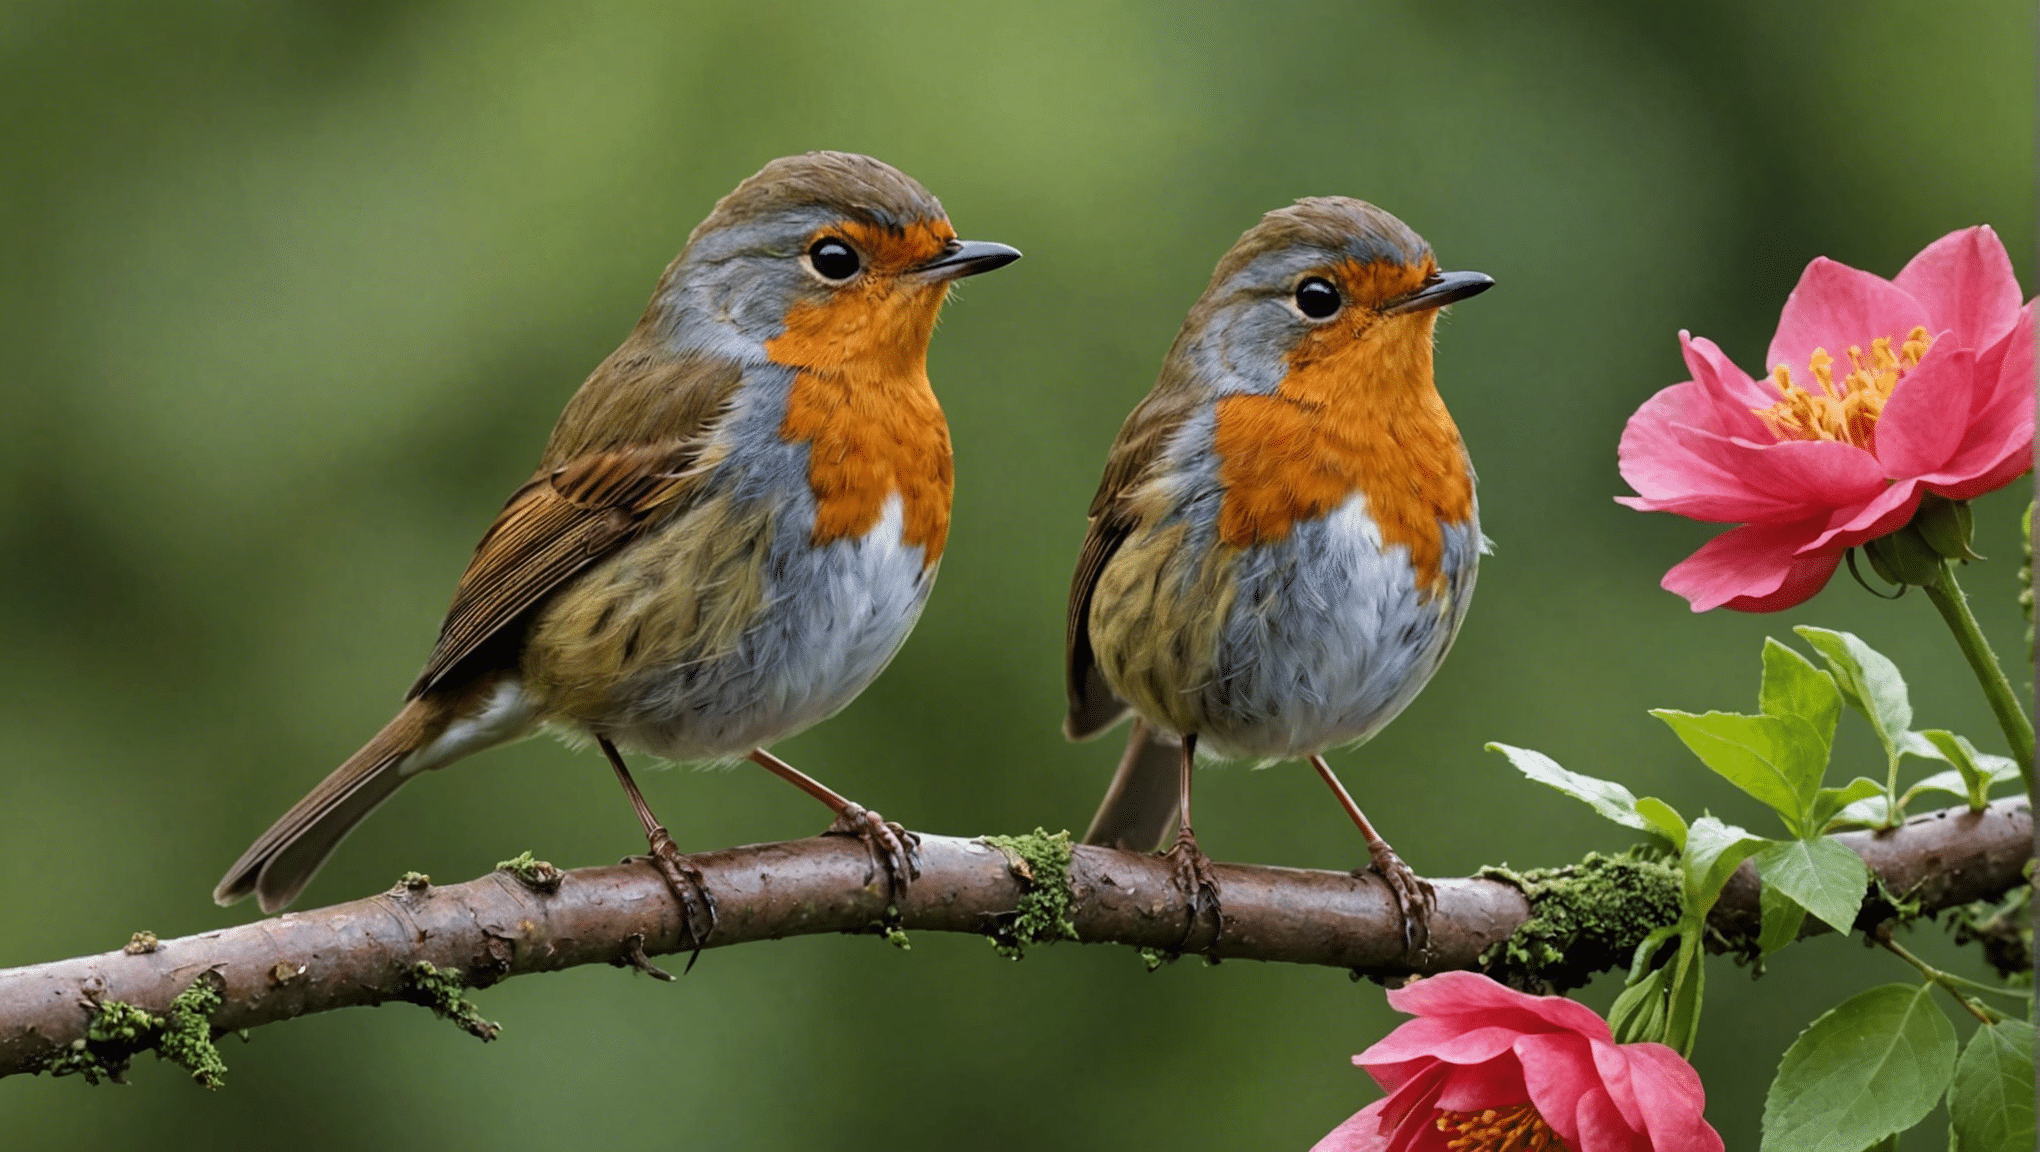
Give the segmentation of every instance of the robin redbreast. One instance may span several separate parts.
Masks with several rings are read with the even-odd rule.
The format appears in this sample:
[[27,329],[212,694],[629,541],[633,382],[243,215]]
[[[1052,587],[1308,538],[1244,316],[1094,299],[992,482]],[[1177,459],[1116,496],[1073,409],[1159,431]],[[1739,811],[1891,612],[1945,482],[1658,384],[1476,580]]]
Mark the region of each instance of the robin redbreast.
[[755,761],[831,807],[834,831],[860,835],[896,890],[916,872],[911,836],[770,755],[766,747],[842,710],[889,662],[918,618],[935,578],[949,525],[953,466],[947,426],[926,374],[926,353],[939,308],[954,280],[1001,267],[1021,255],[1003,244],[959,240],[936,197],[898,170],[864,155],[818,152],[774,160],[720,201],[666,270],[637,326],[569,400],[532,475],[488,528],[463,575],[429,661],[394,719],[261,836],[228,871],[213,895],[223,905],[253,893],[266,913],[290,903],[350,829],[409,778],[546,726],[595,740],[616,772],[697,942],[713,929],[714,903],[641,796],[618,750],[628,746],[674,761]]
[[1309,758],[1366,839],[1372,869],[1387,881],[1404,915],[1406,943],[1421,948],[1433,894],[1375,831],[1325,762],[1324,751],[1370,738],[1412,701],[1442,662],[1467,608],[1484,539],[1478,526],[1474,475],[1458,432],[1433,383],[1433,327],[1439,308],[1493,286],[1480,272],[1441,272],[1428,244],[1392,215],[1360,200],[1323,196],[1269,213],[1228,251],[1176,337],[1155,386],[1128,417],[1109,455],[1073,581],[1068,610],[1066,735],[1085,740],[1135,713],[1127,754],[1085,840],[1144,852],[1156,849],[1177,822],[1173,856],[1195,926],[1201,907],[1220,915],[1217,887],[1191,825],[1191,772],[1197,753],[1262,762]]

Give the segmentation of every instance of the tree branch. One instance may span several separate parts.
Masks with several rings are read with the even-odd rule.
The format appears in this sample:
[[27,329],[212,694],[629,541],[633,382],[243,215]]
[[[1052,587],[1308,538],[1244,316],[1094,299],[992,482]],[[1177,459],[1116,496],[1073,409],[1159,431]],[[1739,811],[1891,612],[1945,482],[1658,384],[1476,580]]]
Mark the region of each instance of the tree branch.
[[[461,1001],[460,991],[514,976],[599,962],[655,970],[647,957],[693,950],[664,881],[643,863],[559,871],[537,864],[442,888],[413,876],[380,896],[161,942],[141,934],[126,950],[0,971],[0,1075],[55,1068],[116,1076],[127,1056],[208,1022],[215,1034],[339,1008],[408,999],[447,1014],[486,1039],[494,1030]],[[868,860],[862,843],[838,836],[745,847],[694,855],[721,912],[709,949],[803,934],[947,931],[986,934],[1020,947],[1064,919],[1082,942],[1341,967],[1379,978],[1480,966],[1483,951],[1509,938],[1534,912],[1522,889],[1499,877],[1439,880],[1428,951],[1414,959],[1405,953],[1400,917],[1377,877],[1250,865],[1215,864],[1226,922],[1215,940],[1209,916],[1188,927],[1171,866],[1159,857],[1084,846],[1066,850],[1052,837],[1017,838],[1014,853],[983,841],[928,835],[922,841],[922,874],[890,922],[882,882],[864,883]],[[2019,884],[2034,841],[2025,801],[2002,800],[1979,813],[1959,808],[1919,816],[1893,832],[1841,835],[1893,892],[1929,911],[1996,896]],[[1731,937],[1753,937],[1758,919],[1757,881],[1746,863],[1714,912],[1713,924]]]

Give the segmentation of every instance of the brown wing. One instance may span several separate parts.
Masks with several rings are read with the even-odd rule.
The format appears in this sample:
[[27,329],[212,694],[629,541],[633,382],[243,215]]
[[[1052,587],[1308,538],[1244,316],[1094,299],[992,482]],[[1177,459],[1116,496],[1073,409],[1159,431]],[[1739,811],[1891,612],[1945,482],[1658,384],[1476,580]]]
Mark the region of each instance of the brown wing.
[[686,499],[699,479],[694,466],[740,377],[736,366],[667,361],[657,364],[636,347],[636,334],[593,374],[569,404],[546,454],[546,467],[514,494],[483,537],[460,582],[433,653],[408,695],[412,699],[435,686],[553,591],[594,562],[632,540],[671,504]]
[[1169,387],[1168,374],[1129,416],[1109,454],[1103,478],[1091,506],[1089,530],[1082,546],[1070,591],[1066,636],[1066,681],[1069,703],[1064,729],[1069,739],[1084,740],[1109,728],[1125,715],[1128,707],[1114,695],[1096,665],[1088,625],[1092,597],[1100,575],[1120,545],[1140,526],[1141,517],[1129,499],[1160,455],[1170,436],[1191,415],[1200,397],[1194,390]]

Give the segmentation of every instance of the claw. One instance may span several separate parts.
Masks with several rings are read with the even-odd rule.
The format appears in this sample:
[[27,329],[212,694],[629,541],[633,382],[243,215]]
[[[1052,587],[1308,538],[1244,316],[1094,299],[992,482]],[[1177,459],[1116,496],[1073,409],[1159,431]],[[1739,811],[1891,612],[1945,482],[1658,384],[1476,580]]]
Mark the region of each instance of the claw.
[[1387,883],[1401,916],[1405,955],[1413,959],[1421,957],[1429,944],[1429,919],[1437,908],[1436,893],[1432,885],[1415,874],[1385,842],[1378,841],[1370,847],[1371,864],[1368,868],[1354,870],[1354,876],[1363,878],[1371,872]]
[[713,895],[706,886],[704,874],[681,853],[663,827],[657,827],[649,840],[650,856],[628,858],[648,861],[658,870],[681,905],[683,927],[694,948],[688,966],[690,970],[718,923],[718,913]]
[[1200,918],[1208,909],[1213,921],[1211,947],[1215,947],[1224,930],[1224,917],[1214,873],[1209,858],[1202,852],[1190,827],[1186,824],[1180,827],[1175,844],[1163,857],[1174,865],[1178,885],[1183,894],[1187,913],[1185,931],[1173,950],[1180,954],[1195,933]]
[[920,839],[918,835],[862,806],[851,802],[840,813],[824,834],[856,836],[865,843],[869,856],[863,883],[870,886],[882,868],[886,876],[889,898],[896,904],[904,898],[912,880],[920,877]]

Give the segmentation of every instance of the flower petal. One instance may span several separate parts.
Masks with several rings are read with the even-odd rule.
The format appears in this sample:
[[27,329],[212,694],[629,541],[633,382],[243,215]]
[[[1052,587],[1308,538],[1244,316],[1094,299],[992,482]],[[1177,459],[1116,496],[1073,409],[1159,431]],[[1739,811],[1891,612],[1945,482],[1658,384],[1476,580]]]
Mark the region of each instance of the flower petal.
[[1577,1114],[1581,1097],[1602,1086],[1587,1039],[1577,1035],[1554,1033],[1521,1038],[1515,1047],[1515,1054],[1520,1062],[1528,1098],[1548,1124],[1574,1149],[1580,1148]]
[[1440,1018],[1423,1017],[1405,1022],[1355,1058],[1356,1063],[1369,1068],[1378,1064],[1397,1064],[1420,1059],[1430,1059],[1456,1064],[1478,1064],[1508,1050],[1524,1030],[1510,1027],[1484,1026],[1475,1018],[1452,1016]]
[[1985,225],[1949,233],[1918,253],[1895,278],[1893,283],[1919,301],[1932,319],[1930,330],[1954,329],[1957,346],[1980,350],[1999,340],[2012,325],[2021,306],[2020,291],[2009,257],[1994,230]]
[[1512,1054],[1480,1066],[1451,1068],[1439,1091],[1435,1103],[1437,1108],[1453,1111],[1479,1111],[1520,1101],[1526,1098],[1524,1072],[1517,1057]]
[[1975,352],[1961,347],[1944,352],[1938,342],[1912,371],[1898,382],[1875,425],[1875,454],[1892,480],[1933,472],[1949,462],[1966,438],[1979,384]]
[[1930,490],[1955,499],[1967,499],[2006,485],[2030,467],[2034,422],[2035,359],[2032,308],[2029,303],[2005,341],[1978,358],[1983,365],[1996,364],[1997,381],[1971,419],[1963,443],[1951,459],[1934,472],[1921,477]]
[[1821,257],[1810,263],[1782,309],[1779,326],[1767,352],[1766,370],[1785,364],[1798,379],[1808,371],[1809,357],[1816,348],[1824,348],[1837,360],[1846,363],[1845,349],[1852,345],[1868,349],[1876,336],[1903,338],[1916,326],[1931,326],[1927,310],[1906,291],[1879,277]]
[[1704,1120],[1705,1092],[1697,1072],[1673,1050],[1661,1044],[1641,1043],[1622,1046],[1631,1066],[1631,1080],[1641,1104],[1652,1149],[1691,1152],[1722,1152],[1723,1142],[1718,1133]]
[[1771,390],[1753,379],[1725,355],[1712,340],[1693,337],[1684,329],[1679,333],[1682,355],[1694,381],[1704,389],[1714,413],[1714,419],[1702,426],[1730,435],[1740,435],[1757,439],[1769,439],[1771,434],[1753,410],[1770,407],[1778,398]]
[[1606,1091],[1597,1088],[1582,1096],[1576,1109],[1575,1124],[1579,1139],[1569,1146],[1581,1152],[1651,1152],[1647,1140],[1639,1129],[1630,1125],[1621,1114]]
[[1695,613],[1725,605],[1744,611],[1772,611],[1794,606],[1820,591],[1840,561],[1840,550],[1827,557],[1803,557],[1795,554],[1800,546],[1817,535],[1827,525],[1825,516],[1777,524],[1751,524],[1720,534],[1666,574],[1661,586],[1689,600]]
[[1771,500],[1774,511],[1770,516],[1743,518],[1774,521],[1807,518],[1814,514],[1867,501],[1886,486],[1885,469],[1872,453],[1843,441],[1788,441],[1760,443],[1724,437],[1695,428],[1673,428],[1674,435],[1697,456],[1725,472],[1735,474],[1743,485]]
[[1388,1152],[1390,1146],[1381,1130],[1382,1124],[1381,1113],[1388,1100],[1382,1099],[1369,1105],[1339,1125],[1314,1145],[1310,1152]]
[[1849,548],[1898,530],[1911,520],[1920,500],[1919,480],[1907,479],[1889,486],[1872,499],[1857,507],[1838,509],[1831,517],[1827,526],[1820,534],[1797,550],[1800,555],[1811,556]]
[[1690,381],[1665,388],[1643,404],[1627,423],[1618,448],[1619,468],[1624,479],[1640,496],[1617,498],[1621,503],[1646,511],[1669,511],[1695,518],[1729,522],[1772,518],[1780,502],[1775,495],[1753,489],[1743,478],[1701,456],[1685,443],[1680,429],[1713,431],[1713,408],[1704,386]]
[[1595,1042],[1591,1046],[1591,1053],[1597,1073],[1624,1122],[1631,1128],[1640,1130],[1643,1126],[1642,1113],[1631,1083],[1628,1061],[1620,1046],[1610,1043]]
[[[1613,1039],[1607,1023],[1590,1009],[1564,997],[1531,995],[1511,989],[1482,974],[1464,971],[1450,971],[1419,979],[1386,994],[1389,1004],[1396,1010],[1421,1016],[1447,1016],[1509,1012],[1525,1013],[1553,1029],[1563,1029],[1601,1040]],[[1481,1023],[1493,1023],[1497,1017]]]

